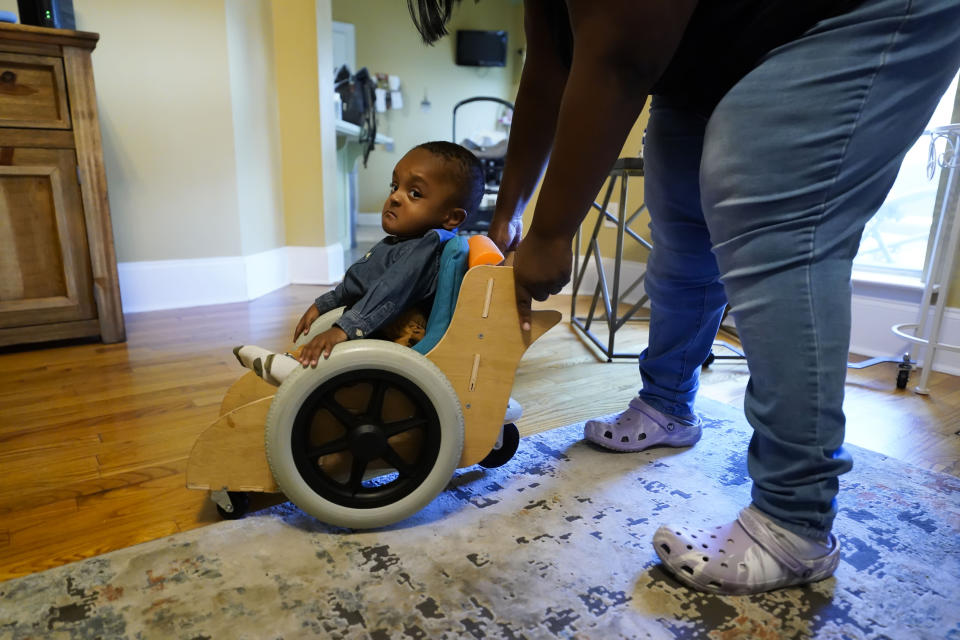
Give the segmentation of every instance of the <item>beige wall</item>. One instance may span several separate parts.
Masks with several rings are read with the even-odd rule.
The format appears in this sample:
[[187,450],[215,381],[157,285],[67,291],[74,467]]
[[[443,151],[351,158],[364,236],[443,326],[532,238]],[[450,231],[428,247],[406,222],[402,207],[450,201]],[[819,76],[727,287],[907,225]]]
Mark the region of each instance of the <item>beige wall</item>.
[[[127,262],[247,255],[283,245],[282,199],[278,189],[279,166],[270,11],[270,0],[173,0],[162,3],[122,0],[74,0],[78,29],[101,34],[93,59],[110,201],[118,261]],[[15,0],[0,0],[0,9],[17,11]]]
[[[412,146],[430,140],[450,140],[453,106],[462,99],[474,96],[492,96],[512,101],[515,96],[520,57],[516,50],[522,45],[522,6],[512,0],[484,0],[478,3],[464,1],[454,13],[450,26],[452,35],[458,28],[508,30],[508,65],[503,68],[460,67],[454,64],[454,37],[447,37],[431,48],[422,44],[408,14],[406,3],[400,0],[386,2],[380,1],[332,0],[333,20],[355,24],[356,31],[356,61],[358,67],[367,67],[371,73],[380,72],[400,76],[404,102],[404,109],[388,111],[378,116],[378,131],[395,139],[395,151],[389,152],[379,147],[371,154],[366,170],[360,163],[358,179],[358,208],[360,212],[380,212],[394,165]],[[458,134],[471,130],[470,123],[462,118],[470,116],[471,107],[464,107],[458,114]],[[433,106],[426,114],[419,108],[425,90]]]
[[97,32],[102,36],[93,56],[109,192],[119,262],[240,255],[241,251],[240,231],[237,222],[237,182],[228,65],[224,0],[175,0],[159,3],[118,0],[76,0],[77,28]]

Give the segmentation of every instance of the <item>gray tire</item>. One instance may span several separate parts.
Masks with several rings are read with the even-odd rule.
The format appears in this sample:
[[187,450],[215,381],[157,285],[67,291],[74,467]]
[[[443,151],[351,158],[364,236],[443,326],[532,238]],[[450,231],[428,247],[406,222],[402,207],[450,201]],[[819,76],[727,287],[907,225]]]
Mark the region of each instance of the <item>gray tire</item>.
[[[464,436],[464,419],[456,393],[443,373],[429,360],[408,348],[386,341],[368,339],[342,343],[336,346],[329,359],[320,363],[316,369],[296,369],[280,386],[267,415],[265,443],[268,462],[278,486],[289,499],[305,512],[324,522],[351,528],[371,528],[383,526],[405,519],[427,505],[445,488],[460,461]],[[416,408],[416,417],[380,425],[372,412],[349,413],[333,399],[336,411],[330,409],[331,398],[339,389],[372,379],[369,403],[373,403],[375,385],[382,384],[406,394]],[[385,481],[384,486],[369,486],[364,471],[365,445],[372,440],[371,452],[389,441],[389,429],[406,422],[418,422],[416,428],[424,431],[413,463],[400,458],[394,480]],[[323,467],[317,464],[318,448],[331,446],[351,457],[350,480],[342,481],[327,476]],[[329,416],[342,416],[345,435],[320,444],[315,443],[311,431],[317,412],[330,411]],[[393,450],[388,451],[376,460],[387,460]],[[361,465],[355,478],[353,465]]]

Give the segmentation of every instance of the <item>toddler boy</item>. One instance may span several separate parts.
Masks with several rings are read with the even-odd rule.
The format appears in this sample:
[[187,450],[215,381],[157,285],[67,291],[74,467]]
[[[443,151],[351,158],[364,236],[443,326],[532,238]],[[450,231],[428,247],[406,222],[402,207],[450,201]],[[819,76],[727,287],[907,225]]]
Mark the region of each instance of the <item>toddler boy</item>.
[[475,155],[458,144],[435,140],[413,147],[395,166],[390,184],[390,192],[382,208],[382,228],[388,235],[348,269],[342,282],[334,289],[320,296],[303,314],[295,329],[294,340],[306,332],[320,315],[342,306],[348,307],[331,328],[317,335],[294,357],[278,357],[268,350],[253,346],[238,347],[234,351],[243,365],[254,370],[269,383],[278,384],[298,365],[315,367],[321,357],[328,358],[334,346],[347,340],[372,337],[394,323],[403,312],[425,306],[435,295],[442,249],[469,213],[477,210],[484,193],[483,167]]

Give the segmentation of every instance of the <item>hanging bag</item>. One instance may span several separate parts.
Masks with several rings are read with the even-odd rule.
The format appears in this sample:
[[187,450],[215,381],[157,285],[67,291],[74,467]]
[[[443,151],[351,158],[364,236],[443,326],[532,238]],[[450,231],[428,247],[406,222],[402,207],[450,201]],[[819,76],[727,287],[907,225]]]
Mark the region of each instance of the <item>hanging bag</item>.
[[365,67],[352,74],[344,64],[335,76],[334,89],[340,94],[342,103],[342,120],[360,126],[361,130],[359,140],[363,148],[363,162],[365,168],[369,154],[373,149],[376,133],[375,89],[376,84]]

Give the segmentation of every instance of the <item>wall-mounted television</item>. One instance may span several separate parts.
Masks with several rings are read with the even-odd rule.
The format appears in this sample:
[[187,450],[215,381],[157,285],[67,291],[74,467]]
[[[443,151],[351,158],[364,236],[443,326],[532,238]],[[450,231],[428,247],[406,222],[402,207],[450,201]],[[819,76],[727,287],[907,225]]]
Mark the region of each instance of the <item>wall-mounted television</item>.
[[458,30],[456,41],[456,64],[461,66],[502,67],[506,65],[507,53],[507,31]]

